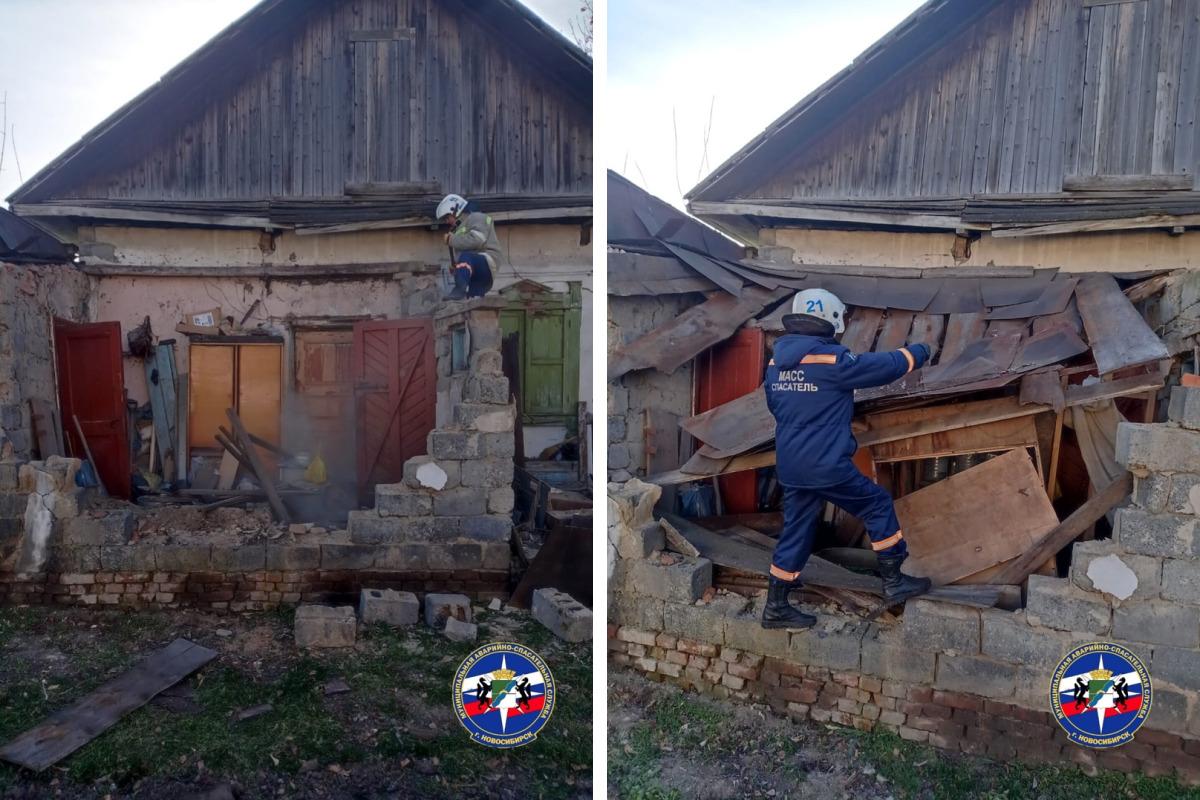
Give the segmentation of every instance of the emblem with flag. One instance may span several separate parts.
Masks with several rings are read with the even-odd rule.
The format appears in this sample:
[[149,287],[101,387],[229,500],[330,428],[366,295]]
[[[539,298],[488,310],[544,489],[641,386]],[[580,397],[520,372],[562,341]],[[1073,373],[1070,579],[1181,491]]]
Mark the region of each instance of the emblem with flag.
[[531,741],[552,713],[554,693],[552,678],[543,661],[532,651],[519,645],[507,645],[503,648],[485,653],[489,647],[482,648],[466,660],[460,669],[455,682],[456,706],[460,720],[477,741],[499,747],[515,746]]
[[1125,743],[1140,726],[1149,710],[1150,689],[1148,673],[1137,657],[1117,645],[1088,645],[1078,649],[1064,660],[1056,673],[1052,704],[1056,718],[1075,742],[1093,747],[1109,747]]

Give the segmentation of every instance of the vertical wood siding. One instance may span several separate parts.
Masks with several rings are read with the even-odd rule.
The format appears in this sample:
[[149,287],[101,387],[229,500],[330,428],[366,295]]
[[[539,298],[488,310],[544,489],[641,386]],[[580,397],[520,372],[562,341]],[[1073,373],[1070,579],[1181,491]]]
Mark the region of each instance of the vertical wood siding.
[[780,199],[822,197],[956,197],[978,194],[1061,192],[1065,175],[1196,173],[1200,168],[1197,121],[1200,104],[1200,0],[1141,0],[1084,8],[1081,0],[1014,0],[1001,5],[912,70],[885,84],[816,142],[806,147],[772,181],[743,193],[745,197]]
[[[315,12],[301,32],[267,51],[235,87],[197,105],[194,118],[183,120],[169,139],[147,146],[130,143],[147,151],[133,165],[112,171],[58,197],[153,199],[260,199],[270,197],[337,197],[349,182],[440,182],[443,190],[469,193],[589,193],[592,175],[590,100],[581,100],[523,55],[519,43],[500,37],[463,6],[431,0],[341,0]],[[366,41],[352,32],[409,31],[412,37]]]

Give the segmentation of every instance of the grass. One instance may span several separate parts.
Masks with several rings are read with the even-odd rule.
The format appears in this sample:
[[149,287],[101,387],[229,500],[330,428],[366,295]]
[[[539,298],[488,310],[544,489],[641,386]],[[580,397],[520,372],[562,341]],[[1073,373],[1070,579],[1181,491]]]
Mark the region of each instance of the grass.
[[[946,752],[904,740],[884,728],[868,733],[812,723],[793,724],[773,718],[763,725],[748,709],[653,683],[623,671],[610,698],[610,726],[608,750],[610,788],[628,800],[682,800],[695,794],[694,788],[669,777],[743,766],[739,787],[746,796],[758,796],[773,788],[777,797],[805,797],[810,775],[831,786],[840,778],[852,797],[894,797],[898,800],[1109,800],[1116,797],[1143,800],[1200,800],[1200,789],[1181,787],[1173,778],[1103,773],[1091,778],[1072,767],[1011,765]],[[633,720],[627,726],[613,720]]]
[[[591,647],[563,645],[523,614],[504,618],[504,634],[488,636],[490,614],[483,614],[479,643],[454,643],[422,627],[398,631],[379,624],[360,632],[360,648],[301,654],[288,642],[280,649],[286,656],[259,669],[220,657],[192,678],[199,712],[184,715],[153,705],[143,707],[39,777],[0,763],[0,796],[13,787],[43,784],[56,777],[80,786],[99,784],[129,787],[143,778],[186,779],[200,771],[230,779],[254,780],[264,772],[289,776],[317,766],[367,764],[394,766],[421,796],[458,796],[454,785],[478,784],[481,763],[491,772],[514,773],[532,797],[565,798],[575,794],[571,784],[591,775],[591,707],[591,662]],[[6,741],[127,668],[174,636],[171,615],[160,612],[109,614],[81,610],[5,609],[0,610],[0,680],[0,707],[0,741]],[[560,691],[554,715],[535,743],[509,752],[488,750],[474,743],[452,714],[451,680],[462,659],[483,642],[510,638],[538,650],[551,666]],[[71,674],[56,676],[50,687],[15,660],[21,656],[9,650],[19,639],[66,653]],[[290,626],[290,611],[261,614],[247,624],[271,625],[281,638]],[[269,702],[273,711],[237,724],[230,719],[238,710]],[[325,698],[322,685],[337,676],[353,687],[351,693]],[[427,776],[402,768],[412,763],[437,758],[437,767]]]

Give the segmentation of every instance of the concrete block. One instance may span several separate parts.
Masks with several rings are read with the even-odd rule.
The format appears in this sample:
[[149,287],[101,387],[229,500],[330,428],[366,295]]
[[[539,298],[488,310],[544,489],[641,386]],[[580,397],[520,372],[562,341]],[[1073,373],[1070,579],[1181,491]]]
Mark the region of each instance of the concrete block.
[[157,567],[156,550],[154,545],[144,544],[119,545],[103,546],[98,549],[100,557],[100,565],[105,571],[136,572],[154,571]]
[[1170,489],[1165,510],[1167,513],[1194,515],[1200,513],[1200,474],[1190,473],[1180,473],[1170,476]]
[[428,555],[431,545],[424,542],[386,546],[380,546],[376,548],[375,561],[374,567],[378,569],[403,572],[410,571],[423,571],[429,569],[429,560]]
[[1189,723],[1193,721],[1194,694],[1189,694],[1155,686],[1153,693],[1153,703],[1151,713],[1146,717],[1145,728],[1186,735],[1189,733]]
[[1103,594],[1084,591],[1067,580],[1037,574],[1029,576],[1026,611],[1030,624],[1066,631],[1074,631],[1094,635],[1107,634],[1111,627],[1111,607]]
[[213,570],[223,572],[253,572],[265,569],[265,545],[245,545],[241,546],[213,545],[211,555],[211,562]]
[[655,552],[665,549],[665,536],[661,525],[657,520],[635,527],[619,526],[619,534],[616,546],[620,557],[627,559],[645,559]]
[[450,562],[446,568],[457,571],[476,570],[482,567],[482,546],[476,542],[457,542],[445,546],[449,554]]
[[[49,572],[66,573],[86,573],[99,571],[103,568],[101,560],[101,548],[88,546],[81,547],[65,546],[52,547],[47,568]],[[3,571],[3,563],[5,559],[5,546],[3,542],[3,536],[0,536],[0,571]],[[154,563],[153,547],[145,547],[141,549],[148,553],[150,565]],[[122,569],[118,571],[146,571],[142,569],[134,569],[126,570]]]
[[608,448],[607,461],[609,470],[622,470],[627,468],[632,464],[629,448],[623,444],[610,444]]
[[473,376],[467,379],[464,385],[464,401],[504,405],[509,402],[510,396],[509,383],[507,377],[485,376]]
[[664,565],[651,560],[640,560],[630,561],[627,566],[627,582],[640,594],[666,601],[687,604],[695,603],[712,584],[712,563],[707,559],[685,558],[671,565]]
[[508,432],[500,433],[482,433],[478,435],[478,443],[477,448],[480,456],[491,458],[504,458],[511,459],[515,454],[515,439],[513,433]]
[[433,496],[413,489],[402,483],[396,484],[378,485],[376,489],[376,510],[381,517],[403,517],[428,516],[432,514],[434,506]]
[[742,614],[724,617],[724,639],[726,645],[735,649],[766,656],[786,659],[791,656],[791,631],[779,629],[765,629],[761,626],[760,615]]
[[1171,475],[1159,473],[1150,473],[1145,476],[1134,476],[1134,488],[1132,494],[1133,503],[1140,508],[1151,513],[1164,513],[1167,509],[1167,503],[1171,487]]
[[1085,590],[1105,593],[1120,600],[1153,598],[1158,596],[1161,586],[1162,558],[1128,553],[1120,549],[1115,540],[1106,539],[1078,542],[1074,544],[1070,577],[1072,583]]
[[1163,563],[1161,595],[1164,599],[1194,605],[1200,605],[1200,562],[1189,559],[1165,559]]
[[919,684],[929,684],[934,681],[936,658],[935,654],[914,647],[885,642],[866,637],[861,646],[861,671],[867,674],[889,679]]
[[447,459],[436,459],[428,454],[408,459],[404,464],[403,483],[411,488],[428,491],[437,491],[458,486],[460,482],[460,470],[461,462]]
[[109,512],[99,518],[88,515],[78,516],[68,521],[63,528],[61,540],[64,544],[83,546],[121,545],[129,542],[133,532],[134,517],[131,512]]
[[488,542],[480,545],[480,569],[489,570],[507,570],[511,567],[512,557],[512,548],[507,542]]
[[267,545],[265,549],[265,569],[273,571],[297,571],[314,570],[320,568],[321,554],[320,546],[278,545]]
[[165,544],[156,546],[155,551],[156,566],[159,571],[189,573],[194,572],[209,572],[211,565],[211,545],[202,545]]
[[404,538],[405,524],[408,518],[399,516],[382,516],[374,509],[356,509],[349,512],[347,528],[351,542],[358,544],[386,544],[399,541]]
[[1015,665],[994,660],[987,657],[939,654],[937,658],[937,667],[934,686],[941,690],[967,693],[992,698],[1002,698],[1011,697],[1015,692],[1018,669]]
[[607,400],[608,414],[609,418],[616,416],[623,415],[629,408],[629,389],[617,386],[609,385],[607,395]]
[[321,570],[346,570],[367,569],[373,566],[376,548],[368,545],[333,543],[326,543],[321,545]]
[[[749,600],[739,595],[722,595],[707,604],[696,604],[664,603],[661,630],[667,633],[685,638],[716,644],[723,644],[727,619],[740,616],[747,608]],[[654,602],[639,593],[629,595],[633,603]]]
[[294,633],[297,646],[304,648],[323,648],[350,647],[356,643],[357,623],[353,606],[333,607],[314,605],[301,605],[296,610]]
[[1190,648],[1200,648],[1200,617],[1194,608],[1166,602],[1137,602],[1129,601],[1113,609],[1113,637],[1127,641],[1169,645],[1177,647]]
[[814,628],[808,630],[792,633],[790,645],[790,659],[807,665],[827,668],[832,670],[857,671],[861,665],[861,642],[863,637],[861,631],[826,633]]
[[417,624],[420,617],[420,603],[416,595],[411,592],[380,589],[363,588],[360,593],[359,616],[364,625],[379,622],[398,627]]
[[0,492],[15,492],[19,484],[19,462],[11,461],[0,461]]
[[458,403],[454,408],[454,421],[456,425],[466,429],[486,433],[513,432],[515,420],[513,408],[506,406],[498,408],[495,404],[469,403]]
[[1133,507],[1124,507],[1117,510],[1115,521],[1115,537],[1122,549],[1132,553],[1153,556],[1190,558],[1200,556],[1200,539],[1197,535],[1195,518],[1170,514],[1151,514]]
[[566,593],[550,588],[534,590],[532,604],[532,616],[559,638],[571,642],[591,641],[593,617],[592,611]]
[[476,624],[462,621],[453,617],[451,617],[446,620],[443,630],[444,635],[449,639],[456,642],[461,642],[476,641],[478,633],[478,628]]
[[488,492],[487,511],[492,514],[508,515],[512,513],[515,503],[515,495],[514,491],[511,487],[496,488]]
[[429,433],[427,441],[427,449],[433,458],[439,460],[461,460],[479,457],[479,440],[478,435],[465,432],[435,429]]
[[514,468],[512,459],[499,458],[482,458],[462,462],[462,486],[467,487],[481,487],[492,489],[507,487],[511,488]]
[[980,652],[980,617],[977,609],[926,600],[909,600],[905,606],[903,618],[903,637],[906,644],[925,650],[935,652],[951,651],[962,654],[974,654]]
[[1123,422],[1118,425],[1115,454],[1117,462],[1135,472],[1189,472],[1194,470],[1196,464],[1200,463],[1200,433],[1167,425]]
[[[630,626],[644,630],[662,630],[671,633],[664,624],[665,601],[641,597],[620,592],[612,592],[609,596],[608,612],[609,616],[608,621],[613,624]],[[672,609],[677,608],[672,604]]]
[[1168,419],[1190,430],[1200,430],[1200,388],[1192,387],[1176,386],[1172,388],[1168,406]]
[[1166,646],[1155,646],[1150,664],[1150,670],[1157,694],[1158,681],[1166,681],[1184,691],[1200,691],[1200,654],[1197,650],[1177,648]]
[[495,543],[506,543],[510,540],[512,533],[512,522],[510,516],[494,515],[464,517],[461,521],[461,536],[482,542]]
[[459,594],[430,593],[425,596],[424,607],[424,620],[429,627],[438,628],[444,627],[447,619],[452,617],[464,622],[470,622],[472,618],[471,600],[467,596]]
[[487,493],[486,489],[461,487],[439,493],[433,497],[432,513],[437,516],[467,516],[482,515],[486,513]]
[[982,638],[981,653],[991,659],[1052,670],[1070,650],[1072,638],[1055,630],[1030,626],[1024,611],[1011,612],[998,609],[981,609]]

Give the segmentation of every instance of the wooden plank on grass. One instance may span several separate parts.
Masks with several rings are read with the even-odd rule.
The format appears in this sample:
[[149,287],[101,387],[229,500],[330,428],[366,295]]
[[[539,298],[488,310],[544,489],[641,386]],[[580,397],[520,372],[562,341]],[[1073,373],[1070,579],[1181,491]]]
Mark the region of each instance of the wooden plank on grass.
[[930,578],[937,585],[947,584],[1018,556],[1058,525],[1058,520],[1038,473],[1024,448],[1017,449],[896,500],[895,508],[911,553],[904,570],[910,574]]
[[74,704],[55,713],[38,725],[22,734],[0,749],[0,759],[39,772],[56,763],[118,723],[124,716],[146,704],[156,695],[177,683],[216,657],[217,652],[180,638],[140,662],[132,669],[90,693]]

